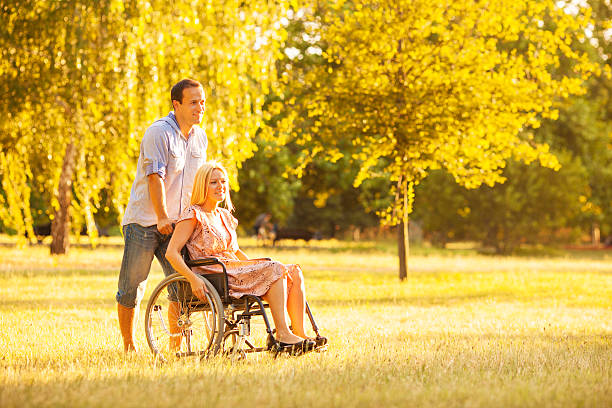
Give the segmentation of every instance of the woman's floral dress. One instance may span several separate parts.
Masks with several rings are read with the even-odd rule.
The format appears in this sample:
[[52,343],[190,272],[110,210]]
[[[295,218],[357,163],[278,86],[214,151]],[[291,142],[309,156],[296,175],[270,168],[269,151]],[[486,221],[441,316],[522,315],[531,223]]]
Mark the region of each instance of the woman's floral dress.
[[[224,228],[220,229],[209,223],[203,209],[198,205],[192,205],[184,210],[178,221],[195,218],[197,222],[194,230],[186,245],[190,259],[196,259],[208,257],[216,257],[225,264],[227,270],[230,296],[239,298],[246,294],[261,296],[265,294],[273,283],[284,277],[288,277],[288,286],[292,285],[288,270],[299,267],[296,265],[285,265],[276,261],[258,260],[239,260],[235,254],[239,248],[237,243],[236,230],[238,222],[229,211],[223,208],[217,208],[214,212],[220,216]],[[220,265],[195,267],[194,271],[201,273],[218,273],[222,271]]]

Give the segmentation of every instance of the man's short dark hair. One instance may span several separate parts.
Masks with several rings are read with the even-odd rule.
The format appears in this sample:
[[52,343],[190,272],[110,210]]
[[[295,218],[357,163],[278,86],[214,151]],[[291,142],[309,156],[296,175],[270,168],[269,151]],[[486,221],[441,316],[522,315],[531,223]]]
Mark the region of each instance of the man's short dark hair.
[[182,104],[183,96],[183,90],[187,88],[196,87],[202,87],[201,83],[197,81],[190,79],[183,79],[174,85],[171,90],[171,101],[175,100]]

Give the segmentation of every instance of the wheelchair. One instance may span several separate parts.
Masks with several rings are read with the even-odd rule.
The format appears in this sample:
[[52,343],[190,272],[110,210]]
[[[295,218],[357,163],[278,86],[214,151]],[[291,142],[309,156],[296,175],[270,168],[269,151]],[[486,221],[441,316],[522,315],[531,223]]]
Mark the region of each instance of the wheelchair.
[[[214,257],[190,260],[185,248],[182,253],[188,267],[221,265],[222,273],[199,274],[208,291],[204,301],[192,294],[189,282],[179,273],[172,274],[161,281],[152,293],[146,308],[145,319],[145,332],[148,344],[155,359],[164,362],[178,358],[189,357],[202,359],[221,354],[231,357],[232,361],[246,358],[247,354],[256,352],[269,351],[273,353],[275,358],[284,350],[276,340],[266,310],[270,306],[257,296],[245,295],[239,299],[230,296],[229,291],[227,271],[224,263]],[[256,316],[261,316],[267,334],[265,346],[256,347],[249,338],[251,334],[251,319]],[[327,339],[321,336],[308,304],[306,302],[306,312],[315,334],[316,351],[327,351]],[[261,258],[258,260],[271,260],[268,258]]]

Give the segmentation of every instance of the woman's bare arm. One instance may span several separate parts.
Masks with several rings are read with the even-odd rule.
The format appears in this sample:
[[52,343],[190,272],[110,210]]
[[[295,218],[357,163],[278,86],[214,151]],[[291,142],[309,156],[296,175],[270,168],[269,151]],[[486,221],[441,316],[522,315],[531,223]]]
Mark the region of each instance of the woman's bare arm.
[[238,249],[235,253],[239,260],[247,260],[249,259],[247,255],[240,249]]
[[208,292],[203,281],[185,264],[180,252],[195,229],[196,223],[196,218],[192,218],[181,221],[177,223],[166,252],[166,257],[175,270],[186,278],[189,282],[191,286],[193,294],[202,300],[206,300],[205,293]]

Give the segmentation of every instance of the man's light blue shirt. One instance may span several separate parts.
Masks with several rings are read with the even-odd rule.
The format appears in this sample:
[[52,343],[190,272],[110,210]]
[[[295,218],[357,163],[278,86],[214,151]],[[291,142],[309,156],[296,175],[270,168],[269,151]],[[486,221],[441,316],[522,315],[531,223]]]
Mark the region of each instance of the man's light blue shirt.
[[191,195],[196,171],[206,160],[207,138],[204,130],[198,126],[193,126],[187,140],[182,134],[172,111],[167,116],[157,120],[146,130],[141,144],[135,179],[132,187],[129,201],[123,218],[122,225],[133,223],[146,227],[157,224],[157,217],[154,211],[149,193],[147,176],[157,173],[164,182],[167,212],[170,219],[176,220],[182,211],[190,205]]

